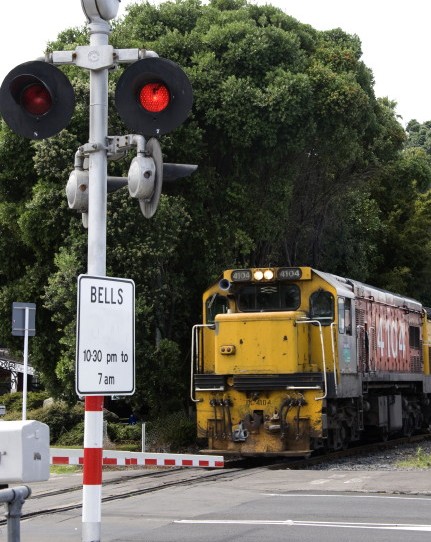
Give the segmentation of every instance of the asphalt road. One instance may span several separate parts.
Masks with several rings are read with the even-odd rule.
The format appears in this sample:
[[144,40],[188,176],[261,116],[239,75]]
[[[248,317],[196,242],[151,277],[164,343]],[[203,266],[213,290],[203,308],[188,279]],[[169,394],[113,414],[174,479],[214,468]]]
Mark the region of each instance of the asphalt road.
[[[183,486],[173,486],[155,492],[104,503],[102,510],[102,542],[248,542],[278,541],[363,542],[365,536],[375,542],[422,542],[429,541],[431,534],[431,471],[416,472],[326,471],[273,471],[261,468],[247,471],[240,475]],[[21,522],[21,542],[69,542],[81,540],[81,509],[28,519]],[[65,487],[69,484],[66,477],[49,480],[50,487]],[[144,479],[127,481],[130,486],[149,483]],[[0,541],[7,540],[6,526],[0,528]],[[38,488],[36,483],[33,492],[37,495]],[[73,485],[78,482],[75,474]],[[60,502],[62,494],[55,498]]]

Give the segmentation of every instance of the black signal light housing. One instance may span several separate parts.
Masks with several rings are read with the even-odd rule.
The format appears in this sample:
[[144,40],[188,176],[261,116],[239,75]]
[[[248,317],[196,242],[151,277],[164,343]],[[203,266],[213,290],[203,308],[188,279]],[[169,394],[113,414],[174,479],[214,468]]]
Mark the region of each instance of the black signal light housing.
[[0,88],[0,113],[7,124],[17,134],[30,139],[44,139],[56,134],[68,125],[74,112],[75,102],[74,92],[71,84],[67,77],[57,68],[51,64],[41,61],[31,61],[16,66],[5,78]]
[[119,115],[129,130],[134,133],[146,136],[160,136],[173,130],[185,121],[191,110],[193,102],[193,94],[190,82],[186,74],[175,62],[159,57],[149,57],[137,61],[130,65],[123,73],[117,83],[115,98],[116,107]]

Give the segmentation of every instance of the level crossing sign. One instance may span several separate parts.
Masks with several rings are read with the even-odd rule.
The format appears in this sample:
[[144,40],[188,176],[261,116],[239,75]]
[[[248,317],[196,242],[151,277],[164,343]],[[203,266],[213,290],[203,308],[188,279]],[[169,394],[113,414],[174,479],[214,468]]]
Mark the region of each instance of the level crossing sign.
[[78,395],[132,395],[135,390],[135,283],[128,279],[83,275],[79,275],[78,281],[77,335],[76,356],[76,390]]

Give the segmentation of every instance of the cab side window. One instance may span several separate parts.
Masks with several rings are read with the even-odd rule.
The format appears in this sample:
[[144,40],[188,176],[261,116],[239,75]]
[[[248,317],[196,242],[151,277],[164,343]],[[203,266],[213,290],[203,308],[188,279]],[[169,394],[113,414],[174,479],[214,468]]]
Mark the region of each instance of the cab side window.
[[340,334],[344,334],[350,335],[352,334],[351,311],[351,299],[342,297],[338,297],[338,329]]
[[206,324],[213,324],[215,321],[215,316],[218,314],[224,314],[228,312],[228,302],[227,297],[217,294],[213,294],[206,302]]
[[315,320],[319,320],[322,325],[330,325],[334,318],[334,299],[331,293],[326,291],[320,288],[319,290],[311,294],[310,299],[310,318]]
[[420,328],[417,326],[409,326],[409,346],[414,349],[420,349],[421,345],[420,334]]

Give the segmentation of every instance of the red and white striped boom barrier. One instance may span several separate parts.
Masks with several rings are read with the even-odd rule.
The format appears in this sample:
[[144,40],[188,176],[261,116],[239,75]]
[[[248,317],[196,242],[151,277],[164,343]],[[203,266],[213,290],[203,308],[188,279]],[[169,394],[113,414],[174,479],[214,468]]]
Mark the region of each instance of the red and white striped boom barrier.
[[[188,454],[152,453],[108,450],[102,450],[102,465],[111,466],[149,466],[172,467],[193,467],[224,468],[224,456],[219,456]],[[84,451],[81,449],[70,449],[50,448],[51,464],[56,465],[83,465],[84,461]]]

